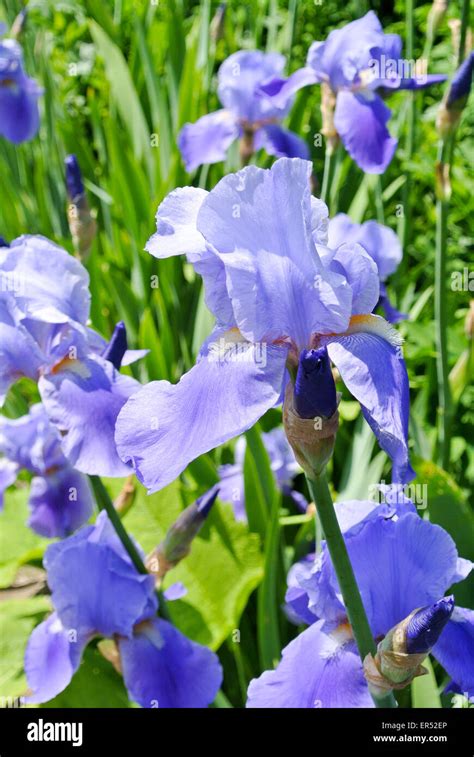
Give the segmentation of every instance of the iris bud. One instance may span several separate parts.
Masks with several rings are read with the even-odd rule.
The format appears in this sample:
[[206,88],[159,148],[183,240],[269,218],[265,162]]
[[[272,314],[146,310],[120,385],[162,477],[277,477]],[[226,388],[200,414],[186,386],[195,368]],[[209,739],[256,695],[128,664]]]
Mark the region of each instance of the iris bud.
[[18,14],[14,20],[11,28],[10,37],[14,39],[18,39],[23,31],[26,23],[28,11],[27,7],[24,7]]
[[66,180],[66,185],[68,196],[71,201],[75,201],[78,197],[84,193],[84,188],[81,171],[77,159],[75,155],[72,154],[65,157]]
[[451,615],[454,608],[454,599],[451,595],[450,597],[445,597],[433,605],[418,610],[410,619],[406,626],[405,637],[406,652],[409,654],[429,653],[430,649],[434,646]]
[[452,596],[443,598],[434,604],[414,611],[406,618],[391,629],[378,645],[375,658],[368,654],[364,661],[364,670],[365,676],[373,693],[379,695],[391,690],[404,688],[417,676],[424,675],[427,671],[421,664],[438,640],[454,609],[454,600]]
[[75,155],[68,155],[65,159],[66,183],[66,188],[70,203],[68,207],[68,221],[74,247],[76,254],[81,260],[85,260],[89,256],[90,249],[96,233],[96,222],[92,214],[84,188],[81,172],[77,159]]
[[324,418],[330,418],[337,408],[337,400],[335,384],[326,347],[317,349],[303,350],[300,355],[294,391],[294,406],[296,411],[301,418],[314,418],[318,416]]
[[109,342],[102,352],[102,357],[112,363],[117,370],[120,370],[122,359],[128,347],[126,329],[125,324],[121,321],[116,324],[113,334]]
[[146,568],[156,576],[159,584],[167,572],[181,561],[190,551],[193,540],[203,525],[218,495],[219,487],[216,485],[183,511],[168,531],[164,539],[148,556],[146,560]]
[[319,349],[301,351],[294,385],[288,381],[283,409],[283,418],[286,435],[298,462],[309,477],[314,478],[322,473],[333,453],[338,425],[338,415],[337,408],[340,397],[336,392],[327,350],[323,347]]
[[443,138],[452,133],[457,127],[471,90],[474,65],[474,52],[471,52],[458,69],[451,82],[442,103],[437,116],[437,128]]
[[210,36],[213,41],[217,42],[223,37],[224,33],[225,19],[227,7],[227,3],[223,2],[219,4],[219,5],[211,22],[210,27]]

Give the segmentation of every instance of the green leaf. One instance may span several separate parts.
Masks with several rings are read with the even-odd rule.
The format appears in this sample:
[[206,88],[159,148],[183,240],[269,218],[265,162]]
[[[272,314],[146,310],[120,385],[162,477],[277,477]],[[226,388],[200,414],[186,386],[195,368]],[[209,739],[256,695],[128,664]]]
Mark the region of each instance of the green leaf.
[[0,702],[9,697],[17,698],[25,695],[28,687],[25,675],[23,671],[24,653],[29,636],[36,625],[42,620],[42,616],[51,609],[50,598],[43,596],[37,596],[25,599],[5,600],[0,603],[0,658],[2,662],[0,669]]
[[428,673],[422,676],[416,677],[411,684],[412,704],[412,708],[428,708],[430,709],[442,707],[440,697],[438,691],[438,687],[434,673],[432,664],[429,657],[423,663],[423,667],[427,669]]
[[107,75],[111,88],[111,94],[122,119],[127,128],[134,147],[135,156],[139,159],[148,154],[150,145],[149,141],[150,133],[129,69],[121,51],[102,28],[94,20],[89,21],[91,34],[97,47],[99,53],[103,59]]
[[272,509],[269,520],[265,549],[264,577],[258,591],[257,613],[258,633],[260,656],[263,669],[270,669],[275,666],[281,655],[281,644],[279,630],[279,620],[280,610],[278,596],[279,562],[280,534],[279,512],[280,506],[280,496],[275,493]]
[[10,488],[5,495],[5,507],[0,516],[0,587],[6,587],[10,585],[19,567],[23,564],[33,559],[41,559],[45,548],[51,541],[36,534],[26,524],[28,517],[28,509],[27,500],[29,492],[29,484],[24,488]]
[[105,659],[96,647],[90,645],[86,650],[78,670],[67,688],[56,697],[42,706],[50,708],[125,708],[134,705],[130,703],[122,677],[118,674],[111,663]]

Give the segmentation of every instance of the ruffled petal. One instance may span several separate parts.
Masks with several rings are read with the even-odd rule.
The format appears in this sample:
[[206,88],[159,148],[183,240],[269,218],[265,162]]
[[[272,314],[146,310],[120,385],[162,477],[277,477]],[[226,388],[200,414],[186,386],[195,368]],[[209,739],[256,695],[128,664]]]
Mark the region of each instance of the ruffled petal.
[[204,200],[208,194],[206,190],[192,187],[176,188],[160,203],[156,215],[157,232],[151,236],[144,248],[156,258],[165,258],[176,255],[188,255],[192,260],[194,256],[198,257],[205,252],[206,244],[202,235],[197,229],[196,224],[198,213]]
[[79,362],[71,361],[58,371],[42,376],[39,382],[39,390],[46,410],[52,423],[56,425],[62,435],[62,448],[65,455],[74,467],[84,473],[114,477],[125,476],[130,473],[130,468],[121,461],[117,453],[114,438],[116,419],[126,400],[140,388],[140,384],[132,378],[121,374],[107,361],[96,355]]
[[355,94],[341,89],[337,96],[334,123],[337,131],[347,151],[360,168],[367,173],[381,174],[385,171],[392,159],[397,145],[397,139],[391,137],[386,125],[392,113],[378,95],[374,95],[369,99],[360,94]]
[[277,161],[269,171],[251,166],[236,174],[225,177],[207,196],[198,215],[198,228],[206,239],[218,252],[226,268],[228,289],[232,302],[237,325],[248,341],[277,340],[288,336],[301,348],[306,347],[312,333],[337,332],[346,329],[351,300],[350,288],[345,279],[323,268],[312,239],[312,209],[309,183],[311,164],[298,158],[290,159],[283,158]]
[[[15,304],[12,296],[4,292],[0,292],[0,404],[2,404],[10,386],[17,380],[24,376],[37,381],[39,369],[47,359],[29,332],[21,322],[22,315]],[[0,271],[0,282],[3,274]]]
[[359,243],[349,241],[340,245],[334,253],[328,266],[330,270],[345,277],[352,290],[352,315],[358,315],[372,312],[378,302],[380,289],[379,280],[379,275],[376,264],[371,257]]
[[396,483],[408,483],[415,475],[409,461],[408,442],[409,394],[409,383],[405,364],[396,335],[382,318],[373,316],[357,316],[351,322],[351,333],[327,340],[329,357],[336,365],[347,388],[361,404],[364,416],[375,434],[381,447],[390,457],[393,463],[392,481]]
[[222,670],[217,657],[211,650],[189,639],[167,621],[156,618],[138,627],[132,639],[119,639],[118,645],[125,684],[132,699],[144,708],[205,708],[214,700],[222,681]]
[[310,152],[307,143],[293,132],[282,127],[276,124],[269,124],[258,131],[255,136],[255,149],[263,148],[268,154],[280,157],[310,159]]
[[53,613],[33,630],[28,642],[25,653],[25,670],[29,687],[33,693],[25,698],[28,704],[37,704],[47,702],[56,696],[67,687],[79,666],[84,649],[88,641],[88,637],[78,636],[72,631],[63,627],[57,613]]
[[303,87],[319,82],[320,80],[315,71],[309,65],[296,71],[287,78],[278,76],[272,77],[260,85],[260,91],[266,95],[273,102],[276,107],[284,108],[292,101],[293,95]]
[[474,696],[474,611],[469,609],[455,607],[452,617],[448,622],[432,651],[434,655],[453,680],[459,691],[469,698]]
[[73,536],[52,545],[46,551],[44,563],[48,576],[48,584],[51,590],[53,604],[65,629],[75,629],[79,636],[90,636],[97,633],[110,638],[116,633],[129,638],[136,623],[154,614],[156,607],[153,576],[139,574],[129,559],[115,534],[105,513],[101,513],[94,527],[84,527]]
[[361,224],[353,223],[347,214],[340,213],[329,221],[329,237],[328,246],[334,249],[344,243],[357,243],[361,245],[375,262],[377,266],[380,279],[383,281],[396,270],[402,258],[402,248],[397,234],[390,228],[372,220]]
[[83,324],[88,320],[90,307],[89,276],[86,270],[78,260],[45,237],[24,235],[13,241],[9,247],[0,250],[0,272],[6,287],[10,282],[17,306],[25,317],[49,323],[65,323],[71,321]]
[[0,417],[0,451],[10,460],[15,462],[18,466],[38,475],[43,475],[49,470],[64,467],[66,460],[61,450],[59,433],[50,422],[43,405],[38,403],[31,406],[28,413],[15,419]]
[[94,505],[91,489],[86,476],[69,466],[63,469],[43,477],[33,477],[31,484],[29,502],[31,513],[27,524],[37,533],[48,538],[58,537],[64,538],[86,523],[92,514]]
[[355,645],[344,629],[337,629],[331,633],[325,633],[324,621],[318,621],[303,632],[284,649],[282,659],[275,670],[266,672],[249,684],[247,708],[369,708],[374,706],[364,677],[361,661]]
[[243,50],[230,55],[222,64],[218,73],[218,95],[223,105],[238,119],[252,124],[268,118],[283,117],[290,104],[285,102],[283,106],[276,105],[261,91],[260,86],[272,77],[281,75],[285,64],[285,57],[275,52],[266,53],[259,50]]
[[177,189],[170,193],[160,205],[156,214],[157,231],[148,241],[145,249],[155,257],[160,258],[184,254],[193,265],[197,273],[203,277],[206,305],[216,318],[219,325],[229,328],[234,324],[232,305],[227,291],[224,265],[217,255],[209,249],[204,238],[197,228],[197,216],[204,200],[208,194],[205,190],[191,187]]
[[287,348],[267,344],[253,345],[243,342],[232,343],[222,331],[221,338],[208,345],[207,354],[175,385],[162,381],[150,383],[131,398],[118,417],[116,432],[117,448],[123,460],[132,462],[139,478],[151,491],[156,491],[175,479],[192,460],[251,427],[279,398],[284,378]]
[[[374,517],[369,517],[355,532],[346,534],[346,544],[374,638],[386,634],[389,629],[409,615],[414,609],[430,605],[437,601],[452,583],[457,564],[457,552],[453,540],[443,529],[424,520],[412,512],[386,518],[383,510]],[[310,596],[309,608],[316,614],[327,619],[340,621],[346,616],[337,580],[326,546],[312,576],[302,581]]]
[[202,164],[210,164],[225,160],[227,150],[232,142],[239,136],[239,128],[233,115],[227,110],[223,109],[203,116],[193,124],[189,123],[185,124],[178,136],[178,144],[186,169],[190,173]]

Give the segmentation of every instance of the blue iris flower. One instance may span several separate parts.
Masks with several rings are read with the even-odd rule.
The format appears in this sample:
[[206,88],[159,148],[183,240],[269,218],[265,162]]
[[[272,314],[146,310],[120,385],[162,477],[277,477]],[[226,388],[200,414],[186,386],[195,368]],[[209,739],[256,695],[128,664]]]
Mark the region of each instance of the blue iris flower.
[[[31,139],[36,135],[39,125],[38,100],[43,91],[32,78],[28,77],[24,70],[22,49],[18,42],[12,39],[2,39],[0,43],[0,135],[13,143],[18,144]],[[3,32],[0,27],[0,37]]]
[[[474,565],[469,561],[459,558],[453,539],[440,527],[420,518],[411,502],[396,487],[387,491],[385,504],[355,501],[337,504],[336,509],[374,639],[379,640],[392,628],[420,607],[408,626],[407,648],[409,652],[423,651],[432,646],[432,653],[453,680],[457,689],[471,695],[474,691],[474,611],[458,607],[453,608],[452,598],[442,596],[451,586],[467,577]],[[373,707],[361,662],[346,615],[332,561],[325,544],[316,561],[308,559],[294,565],[290,573],[287,600],[290,618],[310,625],[283,650],[282,659],[275,670],[266,672],[250,683],[247,706],[256,708]]]
[[222,671],[217,656],[207,648],[190,640],[169,622],[157,616],[158,603],[153,576],[139,574],[124,549],[105,512],[101,512],[94,526],[85,526],[73,536],[48,547],[44,560],[54,608],[53,614],[35,628],[29,640],[25,655],[25,669],[29,686],[32,692],[27,701],[33,703],[47,702],[66,688],[80,664],[85,647],[94,637],[101,636],[115,641],[117,655],[116,660],[131,699],[143,707],[154,708],[203,708],[213,701],[222,681]]
[[351,157],[365,172],[377,174],[384,172],[392,159],[397,145],[397,139],[391,136],[387,128],[391,113],[381,96],[402,89],[421,89],[446,79],[445,75],[428,75],[425,71],[407,71],[407,62],[402,57],[402,41],[400,36],[395,34],[385,34],[375,12],[369,11],[366,15],[330,33],[325,42],[314,42],[309,49],[306,66],[298,70],[287,79],[277,76],[260,87],[272,100],[275,106],[283,107],[299,88],[319,82],[328,86],[335,98],[334,127]]
[[178,145],[188,172],[192,171],[200,165],[224,160],[229,146],[238,138],[246,134],[251,134],[252,152],[262,148],[270,155],[307,158],[310,154],[306,143],[294,133],[281,127],[279,123],[288,113],[292,103],[289,97],[282,107],[275,105],[260,88],[266,81],[282,73],[285,63],[285,57],[277,53],[265,53],[261,51],[240,51],[233,54],[223,62],[218,73],[218,94],[224,108],[200,118],[197,122],[185,124],[178,137]]
[[[0,400],[4,398],[11,384],[24,375],[36,381],[44,407],[51,421],[61,433],[63,452],[73,466],[84,473],[108,476],[126,476],[131,470],[118,457],[114,441],[115,420],[124,403],[141,385],[135,380],[118,372],[117,333],[108,347],[104,339],[87,326],[90,310],[89,275],[79,261],[44,237],[24,236],[12,241],[10,248],[0,248]],[[122,351],[119,344],[121,356],[120,364],[124,366],[143,355],[143,351]]]
[[190,187],[173,191],[157,209],[157,231],[145,248],[158,259],[184,253],[203,279],[207,306],[216,318],[216,327],[202,347],[197,363],[175,386],[166,381],[152,382],[132,396],[119,414],[116,427],[117,450],[124,460],[132,462],[141,481],[153,492],[174,480],[193,459],[250,428],[267,410],[282,401],[289,376],[297,371],[301,350],[325,348],[350,392],[359,400],[364,416],[393,463],[393,481],[404,482],[413,477],[407,446],[409,402],[408,378],[398,335],[383,318],[371,314],[379,299],[379,274],[375,262],[359,244],[342,244],[336,249],[327,248],[327,206],[310,195],[311,164],[305,160],[281,158],[268,170],[251,166],[223,178],[211,192]]
[[65,537],[87,522],[93,510],[93,499],[91,490],[86,476],[73,468],[63,454],[61,447],[61,438],[57,430],[50,422],[42,404],[34,404],[27,415],[14,420],[0,417],[0,451],[4,456],[0,462],[0,504],[3,505],[3,495],[6,488],[14,483],[20,470],[25,469],[34,474],[31,484],[29,502],[31,513],[28,524],[36,532],[47,537]]

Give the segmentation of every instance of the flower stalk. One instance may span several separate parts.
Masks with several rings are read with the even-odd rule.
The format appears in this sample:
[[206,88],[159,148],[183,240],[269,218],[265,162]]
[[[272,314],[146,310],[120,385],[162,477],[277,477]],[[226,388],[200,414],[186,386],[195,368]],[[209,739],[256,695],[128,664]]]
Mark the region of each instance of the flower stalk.
[[[342,533],[338,522],[325,473],[313,478],[307,476],[307,480],[309,491],[316,505],[323,531],[339,584],[344,603],[362,662],[369,655],[375,656],[377,650],[368,621]],[[390,691],[377,693],[371,691],[371,695],[377,708],[397,708],[397,703],[394,696]]]
[[108,493],[100,477],[92,475],[89,478],[96,498],[97,504],[100,510],[105,510],[121,542],[138,572],[142,574],[149,574],[141,557],[122,523],[120,518]]

